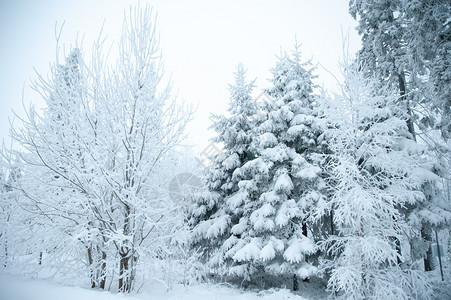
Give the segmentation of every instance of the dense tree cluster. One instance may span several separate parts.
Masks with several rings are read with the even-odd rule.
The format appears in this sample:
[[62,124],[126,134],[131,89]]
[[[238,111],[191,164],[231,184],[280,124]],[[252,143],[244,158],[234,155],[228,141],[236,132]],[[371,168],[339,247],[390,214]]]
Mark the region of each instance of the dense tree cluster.
[[[255,104],[258,110],[253,114],[245,114],[247,122],[246,139],[240,145],[246,149],[245,158],[235,159],[230,150],[238,147],[224,120],[214,123],[219,139],[224,145],[224,152],[216,157],[214,165],[206,174],[207,181],[216,180],[215,174],[227,172],[226,181],[232,185],[216,185],[208,203],[203,195],[198,198],[191,220],[194,232],[194,242],[205,241],[206,261],[213,267],[212,272],[242,277],[247,282],[257,281],[266,274],[294,274],[293,289],[297,289],[297,277],[306,278],[323,274],[328,278],[328,289],[346,299],[395,299],[428,298],[431,293],[430,282],[422,270],[431,272],[435,267],[431,246],[433,232],[448,228],[451,220],[449,194],[448,91],[446,75],[449,58],[449,17],[450,4],[445,1],[382,1],[350,1],[350,12],[359,22],[358,30],[362,37],[362,48],[355,61],[346,60],[343,65],[344,83],[340,84],[341,93],[332,99],[316,93],[308,63],[302,63],[297,45],[292,55],[282,54],[272,71],[271,87],[265,91],[273,100]],[[228,120],[244,116],[232,113]],[[208,212],[198,219],[199,211]],[[253,105],[247,93],[245,98]]]
[[[106,289],[115,280],[119,291],[128,292],[135,289],[138,275],[144,279],[165,259],[172,261],[161,269],[172,271],[177,260],[185,276],[218,278],[241,282],[243,286],[269,286],[274,278],[282,278],[287,286],[298,291],[300,279],[309,282],[324,278],[332,295],[342,299],[430,299],[437,267],[431,246],[439,234],[448,235],[451,221],[450,184],[451,156],[450,77],[450,1],[350,0],[350,13],[358,22],[358,30],[362,37],[362,47],[355,59],[345,58],[342,63],[343,82],[339,83],[339,93],[331,96],[314,85],[315,71],[310,62],[303,60],[297,42],[292,52],[283,52],[278,56],[263,101],[253,100],[254,81],[247,81],[244,65],[238,65],[230,91],[228,114],[213,116],[214,141],[220,150],[203,172],[203,187],[196,176],[196,189],[185,192],[166,191],[174,177],[179,189],[187,173],[180,172],[189,159],[177,151],[192,113],[172,96],[170,83],[164,85],[160,50],[151,11],[134,9],[124,24],[118,60],[114,66],[106,65],[101,39],[94,47],[92,59],[88,62],[79,48],[72,49],[63,64],[55,64],[49,77],[39,77],[33,86],[47,103],[43,115],[30,108],[21,128],[12,128],[12,136],[20,149],[4,151],[5,164],[0,172],[0,239],[2,266],[21,264],[30,270],[57,269],[59,276],[80,272],[86,274],[93,288]],[[169,287],[173,274],[166,273]]]

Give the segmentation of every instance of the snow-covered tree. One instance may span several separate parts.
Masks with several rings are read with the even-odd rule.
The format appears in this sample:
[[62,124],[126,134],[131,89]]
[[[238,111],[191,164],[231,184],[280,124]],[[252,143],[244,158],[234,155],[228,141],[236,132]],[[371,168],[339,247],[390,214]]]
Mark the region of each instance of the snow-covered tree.
[[344,299],[427,299],[432,292],[424,273],[413,268],[404,268],[397,262],[406,260],[398,251],[398,241],[403,240],[410,229],[402,209],[427,200],[422,187],[427,182],[433,182],[437,179],[426,156],[423,148],[411,140],[406,121],[408,116],[397,104],[398,98],[389,87],[382,88],[377,80],[363,76],[363,68],[356,65],[345,67],[344,73],[345,83],[341,86],[342,94],[329,102],[325,112],[326,128],[325,135],[328,139],[331,152],[327,157],[328,187],[331,191],[332,197],[318,206],[317,217],[334,210],[334,221],[338,233],[321,242],[322,249],[336,258],[323,264],[323,268],[331,272],[328,284],[329,290]]
[[0,222],[2,229],[0,233],[0,238],[1,256],[0,254],[1,259],[0,263],[3,267],[7,267],[8,261],[8,237],[9,233],[7,229],[10,217],[11,211],[7,195],[6,175],[3,169],[4,168],[0,168],[0,207],[1,215]]
[[[241,180],[240,191],[232,198],[243,203],[243,215],[238,226],[242,232],[239,240],[232,249],[233,258],[237,263],[236,267],[240,272],[246,265],[247,271],[260,265],[267,272],[273,274],[294,274],[293,289],[296,289],[297,277],[307,278],[315,273],[315,268],[307,258],[314,253],[313,227],[309,219],[312,209],[316,202],[324,198],[321,171],[317,155],[325,150],[324,144],[318,139],[322,131],[316,113],[317,98],[313,95],[312,70],[309,62],[302,62],[299,47],[297,43],[291,56],[283,52],[272,71],[271,87],[266,92],[275,100],[262,105],[252,149],[256,158],[240,168],[237,174]],[[253,256],[256,251],[260,251],[257,256]]]
[[[53,66],[50,78],[40,76],[34,87],[43,97],[47,105],[43,116],[31,108],[23,123],[23,129],[12,132],[13,139],[26,150],[16,153],[21,158],[23,177],[14,188],[21,192],[21,204],[31,215],[35,216],[33,226],[38,224],[42,231],[51,229],[55,233],[53,237],[46,235],[49,249],[86,262],[93,287],[105,287],[107,268],[112,270],[117,267],[118,290],[127,292],[133,289],[138,265],[142,259],[158,256],[158,248],[166,248],[164,236],[171,231],[171,221],[174,217],[173,210],[178,207],[168,196],[166,185],[174,175],[168,171],[169,155],[184,137],[183,131],[192,114],[171,95],[171,83],[163,84],[163,66],[152,12],[148,9],[131,9],[129,17],[124,20],[122,37],[119,43],[118,59],[114,66],[107,65],[101,38],[95,45],[90,63],[84,60],[81,50],[75,49],[69,54],[64,65]],[[36,238],[43,236],[36,233]]]
[[195,229],[211,240],[220,240],[210,260],[215,266],[226,266],[227,274],[241,277],[248,281],[255,279],[255,275],[262,275],[266,273],[274,275],[289,274],[306,278],[315,273],[316,268],[306,258],[315,252],[315,245],[309,229],[309,219],[313,205],[324,197],[322,193],[323,185],[320,176],[321,170],[316,155],[323,145],[317,140],[321,131],[315,112],[316,99],[313,93],[312,73],[307,63],[301,63],[299,50],[296,46],[293,56],[283,53],[273,71],[272,87],[267,92],[275,101],[262,103],[257,114],[251,117],[256,126],[250,132],[252,137],[240,146],[245,146],[247,161],[237,160],[230,154],[224,156],[224,162],[219,169],[230,169],[231,180],[237,187],[233,190],[227,190],[221,196],[220,209],[211,217]]
[[449,68],[451,61],[449,56],[451,36],[451,21],[449,17],[451,13],[451,3],[445,0],[435,1],[428,0],[414,1],[402,0],[400,10],[399,19],[403,20],[404,34],[402,38],[403,46],[410,58],[406,63],[405,68],[409,78],[408,83],[408,90],[412,95],[413,100],[422,104],[421,111],[422,116],[421,122],[423,126],[439,129],[445,139],[449,139],[451,126],[450,119],[450,74]]
[[[357,28],[362,37],[362,48],[359,52],[359,61],[366,65],[366,73],[371,77],[377,77],[382,85],[389,84],[397,89],[400,96],[398,103],[399,107],[404,109],[408,115],[407,122],[411,138],[421,144],[427,144],[431,150],[429,155],[437,162],[435,168],[438,175],[446,177],[446,168],[443,164],[443,157],[449,157],[449,150],[435,133],[439,129],[445,139],[449,134],[449,103],[448,99],[449,89],[447,84],[447,65],[449,65],[449,55],[444,54],[449,50],[449,15],[451,8],[449,1],[434,1],[422,0],[416,1],[400,0],[392,1],[382,0],[368,1],[352,0],[350,4],[350,12],[360,22]],[[443,205],[443,199],[439,198],[441,191],[435,185],[427,184],[423,188],[428,195],[429,201],[413,211],[416,215],[411,216],[422,237],[429,245],[432,241],[432,227],[445,224],[444,219],[440,214],[450,210],[450,205]],[[425,260],[425,269],[430,271],[433,267],[433,256],[429,248]],[[420,209],[423,213],[417,214]],[[409,209],[407,213],[413,212]]]
[[213,116],[214,123],[211,127],[216,131],[217,135],[213,141],[223,146],[222,152],[214,156],[212,164],[208,167],[205,177],[207,188],[196,197],[194,206],[191,213],[190,223],[193,228],[193,246],[203,246],[208,258],[212,256],[229,236],[232,225],[237,222],[236,216],[231,216],[226,199],[238,191],[238,181],[234,173],[236,169],[255,157],[250,150],[255,122],[254,117],[257,111],[256,105],[251,96],[255,81],[247,82],[245,76],[246,72],[243,65],[239,64],[234,75],[234,83],[229,86],[230,100],[228,111],[230,116]]
[[[17,160],[13,158],[9,159],[3,157],[2,162],[0,195],[1,199],[0,206],[0,226],[2,229],[0,233],[0,243],[2,251],[0,253],[3,267],[7,268],[11,267],[14,269],[15,260],[19,257],[26,255],[31,249],[35,249],[28,241],[32,231],[29,225],[29,220],[24,217],[24,213],[17,203],[18,193],[14,188],[19,180],[21,180],[22,174]],[[35,264],[39,258],[39,252],[32,257]]]

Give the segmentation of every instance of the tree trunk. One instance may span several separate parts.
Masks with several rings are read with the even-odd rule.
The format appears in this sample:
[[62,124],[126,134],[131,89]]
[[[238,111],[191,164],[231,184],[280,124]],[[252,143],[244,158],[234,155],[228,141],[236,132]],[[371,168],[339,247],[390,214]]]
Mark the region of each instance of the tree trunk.
[[[361,264],[361,275],[363,286],[361,288],[363,299],[367,299],[366,295],[367,283],[367,276],[366,272],[367,268],[365,261],[366,260],[365,256],[365,252],[364,254],[363,250],[360,256]],[[363,217],[361,217],[360,220],[360,231],[359,236],[361,237],[365,237],[365,225]]]
[[397,264],[400,265],[401,265],[402,262],[400,257],[401,257],[402,252],[400,240],[397,238],[395,238],[395,247],[398,254],[397,259]]
[[[101,287],[101,289],[105,289],[106,281],[106,262],[107,254],[98,247],[94,248],[91,246],[87,247],[87,252],[90,276],[91,284],[91,288]],[[101,259],[99,260],[94,257],[99,257],[99,253],[101,253]],[[97,255],[93,254],[97,253]]]
[[293,281],[292,290],[294,291],[298,291],[299,289],[297,276],[295,273],[293,276]]
[[[399,238],[395,236],[393,239],[395,245],[395,249],[397,253],[398,254],[396,260],[397,258],[397,264],[400,265],[401,265],[402,261],[401,262],[402,253],[401,244]],[[397,219],[394,217],[392,218],[395,223],[397,222]]]
[[119,279],[119,291],[124,292],[130,292],[131,290],[130,274],[129,265],[130,257],[128,252],[127,250],[127,254],[121,254],[120,262]]
[[[302,224],[302,233],[306,238],[308,233],[307,227],[307,224],[304,222]],[[295,281],[296,283],[296,287],[298,284],[297,277],[298,276],[294,275],[293,280],[293,288],[294,286]],[[307,277],[302,280],[305,282],[309,282],[309,281],[308,277]],[[307,263],[307,258],[306,261]]]
[[5,236],[5,245],[4,243],[5,257],[4,265],[5,269],[7,267],[8,259],[8,249],[6,235]]
[[426,251],[426,255],[424,258],[424,270],[427,271],[431,271],[435,269],[434,258],[432,254],[431,244],[432,242],[432,228],[427,224],[423,224],[421,230],[421,236],[423,240],[427,242],[428,246],[427,253]]
[[91,284],[91,288],[95,288],[96,287],[96,283],[95,274],[93,268],[93,263],[92,248],[90,245],[88,248],[87,246],[87,251],[88,261],[90,276]]
[[408,115],[407,125],[409,132],[412,136],[412,140],[416,141],[416,136],[414,126],[413,118],[413,114],[410,106],[410,102],[407,96],[405,78],[404,72],[400,74],[398,74],[399,87],[400,93],[401,98],[400,99],[401,101],[405,101],[406,109],[406,111]]
[[306,238],[307,236],[307,225],[304,221],[302,224],[302,233]]
[[101,264],[100,277],[100,281],[99,285],[101,289],[105,289],[106,281],[106,260],[107,256],[106,252],[103,252],[102,250],[102,259]]
[[132,251],[131,261],[130,272],[129,282],[130,280],[130,289],[131,291],[134,287],[134,284],[136,272],[137,259],[138,259],[135,253],[134,248]]
[[[124,292],[130,292],[132,288],[132,283],[134,276],[134,268],[133,261],[135,257],[134,252],[133,246],[130,246],[128,241],[127,244],[118,249],[120,257],[119,283],[119,291]],[[125,236],[129,236],[131,223],[130,216],[130,207],[125,204],[124,224],[123,228],[123,232]],[[126,174],[127,182],[129,182],[129,174],[127,170]]]
[[333,210],[331,210],[330,215],[330,221],[331,235],[334,235],[335,233],[334,223],[333,216]]

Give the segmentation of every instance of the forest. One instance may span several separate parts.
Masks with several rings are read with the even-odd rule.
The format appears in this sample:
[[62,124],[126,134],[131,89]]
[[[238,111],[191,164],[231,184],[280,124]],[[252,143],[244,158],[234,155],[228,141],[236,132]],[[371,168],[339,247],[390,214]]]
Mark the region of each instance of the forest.
[[443,299],[451,296],[451,39],[451,2],[444,0],[350,0],[348,10],[357,21],[362,44],[357,54],[343,51],[337,91],[326,90],[315,84],[316,67],[302,55],[301,40],[294,39],[292,49],[285,49],[275,56],[268,87],[255,99],[255,81],[247,76],[246,62],[238,63],[229,86],[228,112],[211,116],[210,127],[215,134],[208,147],[198,156],[186,142],[186,131],[195,115],[195,108],[179,98],[165,72],[155,13],[150,7],[133,7],[125,16],[120,40],[116,43],[117,57],[107,56],[110,50],[101,36],[90,49],[72,47],[61,62],[58,55],[48,70],[36,74],[31,88],[46,102],[42,111],[31,104],[18,124],[10,127],[10,135],[16,147],[3,146],[0,173],[0,273],[48,280],[90,289],[137,295],[151,281],[159,281],[167,292],[183,286],[186,290],[211,283],[245,292],[275,289],[302,299]]

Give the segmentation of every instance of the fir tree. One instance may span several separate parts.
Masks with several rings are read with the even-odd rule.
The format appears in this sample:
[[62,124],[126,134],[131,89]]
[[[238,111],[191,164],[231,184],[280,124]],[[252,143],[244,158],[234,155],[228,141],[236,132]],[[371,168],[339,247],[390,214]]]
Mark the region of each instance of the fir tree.
[[[252,117],[256,124],[255,128],[250,132],[253,136],[250,145],[246,144],[247,150],[247,160],[234,165],[231,171],[232,181],[239,187],[235,191],[230,190],[224,194],[220,208],[214,216],[204,223],[212,234],[206,236],[210,239],[220,239],[211,261],[214,265],[227,267],[227,274],[238,276],[249,282],[266,273],[274,275],[293,274],[302,278],[307,278],[315,273],[316,269],[306,258],[315,252],[315,244],[308,225],[313,204],[325,197],[322,190],[321,169],[315,155],[322,147],[318,140],[321,130],[315,113],[316,99],[313,93],[312,72],[308,63],[301,63],[298,46],[292,56],[283,53],[273,71],[272,87],[267,92],[275,101],[260,104],[258,114]],[[226,155],[229,160],[234,153]]]
[[212,141],[223,145],[223,151],[215,156],[212,163],[209,167],[205,176],[207,186],[206,190],[198,194],[195,200],[195,204],[191,211],[190,224],[194,229],[192,239],[193,247],[201,246],[209,258],[216,252],[224,240],[230,232],[231,225],[236,219],[232,220],[232,216],[228,213],[225,200],[230,195],[238,191],[238,182],[234,175],[235,169],[250,160],[253,156],[249,149],[252,138],[254,123],[253,117],[256,113],[256,107],[251,95],[254,84],[254,80],[248,83],[245,77],[246,71],[243,65],[239,64],[234,75],[234,83],[229,86],[230,100],[228,111],[231,115],[227,116],[214,115],[212,128],[217,132],[217,136]]

